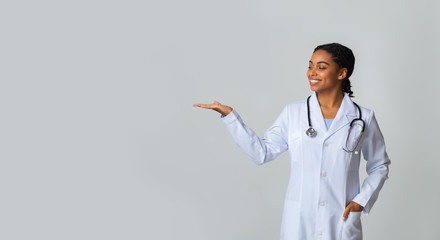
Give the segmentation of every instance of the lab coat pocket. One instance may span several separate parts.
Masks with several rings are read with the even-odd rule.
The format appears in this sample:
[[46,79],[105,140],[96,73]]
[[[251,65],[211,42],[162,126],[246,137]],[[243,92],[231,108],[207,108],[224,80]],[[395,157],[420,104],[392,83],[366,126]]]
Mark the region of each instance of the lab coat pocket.
[[361,217],[361,213],[363,212],[350,212],[346,220],[342,225],[341,240],[362,240],[362,234]]
[[302,157],[302,137],[300,132],[295,132],[291,134],[289,140],[289,148],[292,160],[293,161],[299,161]]

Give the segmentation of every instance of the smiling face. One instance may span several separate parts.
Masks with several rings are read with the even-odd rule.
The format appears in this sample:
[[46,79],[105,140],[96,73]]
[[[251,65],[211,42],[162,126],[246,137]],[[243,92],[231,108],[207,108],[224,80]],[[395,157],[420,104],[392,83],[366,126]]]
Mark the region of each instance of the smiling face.
[[345,77],[347,73],[347,68],[340,68],[337,63],[332,60],[332,55],[324,50],[316,50],[313,54],[309,63],[307,74],[309,81],[311,90],[320,93],[333,93],[338,91],[342,91],[341,87],[342,81]]

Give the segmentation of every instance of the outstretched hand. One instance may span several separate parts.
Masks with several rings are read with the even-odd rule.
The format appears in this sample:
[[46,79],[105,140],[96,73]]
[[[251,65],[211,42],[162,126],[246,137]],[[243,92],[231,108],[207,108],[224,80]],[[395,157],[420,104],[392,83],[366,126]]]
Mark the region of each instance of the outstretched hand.
[[361,212],[363,210],[363,206],[362,206],[357,203],[353,201],[349,203],[345,209],[345,210],[343,214],[343,220],[344,222],[347,218],[350,212]]
[[207,109],[211,109],[216,111],[225,116],[227,116],[231,111],[232,113],[232,108],[228,106],[220,104],[220,103],[216,101],[215,100],[213,104],[193,104],[193,107],[198,107]]

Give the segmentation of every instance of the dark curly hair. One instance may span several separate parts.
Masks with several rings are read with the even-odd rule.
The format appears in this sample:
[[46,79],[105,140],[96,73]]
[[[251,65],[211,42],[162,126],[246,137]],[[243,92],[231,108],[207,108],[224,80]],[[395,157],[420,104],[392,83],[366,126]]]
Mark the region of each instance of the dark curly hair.
[[342,91],[348,93],[350,97],[354,97],[351,88],[351,84],[349,78],[354,70],[355,58],[353,53],[351,49],[338,43],[328,43],[330,44],[325,44],[317,46],[314,50],[315,53],[318,50],[323,50],[329,53],[333,56],[333,61],[337,63],[339,67],[347,69],[347,73],[345,78],[342,83]]

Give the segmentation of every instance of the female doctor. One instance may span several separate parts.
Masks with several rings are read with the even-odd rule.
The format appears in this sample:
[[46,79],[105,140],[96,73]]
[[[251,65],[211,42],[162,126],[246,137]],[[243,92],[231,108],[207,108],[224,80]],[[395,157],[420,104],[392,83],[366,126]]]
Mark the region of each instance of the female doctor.
[[[261,139],[255,132],[245,125],[238,113],[230,107],[215,101],[213,104],[194,104],[194,106],[214,110],[222,114],[222,120],[237,144],[256,164],[264,164],[274,159],[284,151],[289,150],[291,172],[285,200],[281,231],[281,240],[302,240],[315,239],[338,240],[362,240],[362,230],[360,218],[361,212],[368,214],[376,200],[379,192],[388,176],[388,166],[390,162],[386,152],[384,140],[373,112],[366,108],[360,107],[351,100],[353,94],[349,78],[353,71],[355,59],[351,49],[337,43],[317,46],[310,60],[307,75],[311,89],[314,93],[306,100],[286,105],[279,117]],[[360,152],[367,162],[366,169],[368,176],[360,187],[359,176]]]

